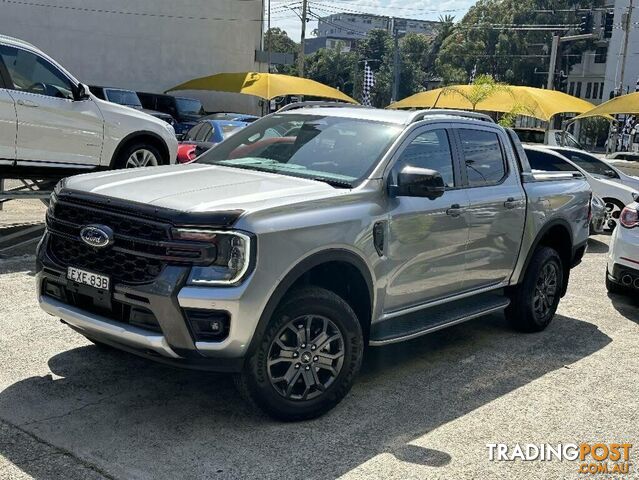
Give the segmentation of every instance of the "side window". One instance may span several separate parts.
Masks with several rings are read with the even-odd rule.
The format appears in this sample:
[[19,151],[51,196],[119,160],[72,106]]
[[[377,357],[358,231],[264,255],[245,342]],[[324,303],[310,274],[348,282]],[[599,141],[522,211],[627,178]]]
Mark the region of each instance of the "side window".
[[452,153],[449,140],[446,130],[442,129],[428,131],[417,136],[404,150],[401,154],[396,166],[400,169],[407,165],[434,170],[438,171],[442,176],[446,187],[455,187]]
[[200,142],[204,142],[208,141],[212,131],[212,126],[210,123],[206,122],[201,129],[197,134],[195,140]]
[[13,89],[15,90],[61,98],[73,99],[73,87],[70,81],[55,67],[47,61],[40,57],[30,52],[15,48],[6,46],[0,46],[0,55],[8,71],[10,79],[13,84]]
[[577,172],[578,170],[574,166],[558,157],[555,155],[535,150],[526,150],[526,154],[532,170],[552,172],[555,171],[564,171]]
[[506,174],[505,160],[502,148],[497,134],[493,132],[470,129],[460,129],[459,134],[461,142],[463,157],[465,162],[468,181],[470,187],[488,185],[498,183]]
[[174,100],[172,98],[162,97],[158,97],[157,102],[157,107],[159,111],[171,114],[172,115],[176,115],[177,111],[174,104]]
[[203,128],[203,124],[197,124],[188,131],[184,137],[184,140],[189,141],[194,141],[199,131]]
[[618,178],[618,176],[610,166],[594,157],[569,150],[562,150],[561,153],[580,167],[587,172],[593,175],[608,176],[612,176],[614,173],[614,178]]

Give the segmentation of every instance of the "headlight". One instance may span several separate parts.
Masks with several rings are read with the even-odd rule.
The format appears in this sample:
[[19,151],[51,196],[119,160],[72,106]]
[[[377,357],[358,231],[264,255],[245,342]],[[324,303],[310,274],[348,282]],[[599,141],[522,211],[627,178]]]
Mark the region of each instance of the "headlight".
[[175,131],[174,127],[170,124],[164,121],[163,122],[165,128],[170,134],[175,135]]
[[175,240],[206,242],[215,245],[216,257],[212,264],[207,266],[193,266],[187,282],[190,285],[233,285],[242,280],[248,271],[251,259],[251,239],[248,235],[237,232],[218,231],[201,229],[178,228],[172,230],[172,235]]

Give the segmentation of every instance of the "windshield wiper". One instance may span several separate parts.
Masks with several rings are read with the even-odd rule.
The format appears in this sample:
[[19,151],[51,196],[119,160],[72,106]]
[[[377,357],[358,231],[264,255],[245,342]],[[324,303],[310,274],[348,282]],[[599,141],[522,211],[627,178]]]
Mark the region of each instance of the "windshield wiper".
[[299,177],[304,178],[309,178],[313,180],[321,182],[326,183],[334,187],[341,188],[352,188],[352,184],[350,182],[342,180],[330,178],[322,177]]

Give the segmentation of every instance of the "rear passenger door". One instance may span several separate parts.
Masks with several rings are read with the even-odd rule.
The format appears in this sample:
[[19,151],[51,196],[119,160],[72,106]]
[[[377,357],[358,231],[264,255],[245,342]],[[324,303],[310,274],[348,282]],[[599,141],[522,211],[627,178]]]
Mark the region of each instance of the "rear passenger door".
[[466,253],[466,267],[464,277],[464,290],[475,289],[499,284],[509,278],[518,257],[525,223],[526,203],[525,197],[518,173],[507,159],[512,156],[507,140],[501,129],[468,125],[455,130],[463,165],[462,171],[469,199],[469,235]]
[[395,175],[406,165],[439,171],[444,180],[447,189],[442,196],[433,200],[421,197],[397,197],[389,199],[389,245],[387,258],[388,278],[384,308],[386,313],[393,312],[459,293],[463,287],[465,263],[465,251],[468,238],[467,193],[462,187],[462,179],[454,148],[454,140],[451,133],[446,127],[428,126],[416,130],[404,143],[391,169],[391,175]]

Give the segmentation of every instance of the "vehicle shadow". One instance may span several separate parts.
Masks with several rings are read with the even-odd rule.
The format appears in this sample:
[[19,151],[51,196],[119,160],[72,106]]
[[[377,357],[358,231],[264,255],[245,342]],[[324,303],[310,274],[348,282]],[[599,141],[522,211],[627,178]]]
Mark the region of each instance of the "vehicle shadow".
[[[229,376],[179,370],[154,364],[130,355],[89,346],[67,351],[50,358],[48,364],[53,375],[27,378],[6,388],[0,395],[0,417],[51,444],[78,455],[85,462],[96,466],[116,478],[278,478],[336,478],[384,452],[406,462],[442,468],[453,460],[447,452],[411,445],[413,440],[555,370],[575,362],[605,347],[612,340],[592,324],[559,315],[544,333],[523,335],[510,331],[502,315],[492,315],[405,343],[368,349],[362,372],[349,396],[336,409],[316,420],[298,423],[281,423],[266,417],[240,401]],[[9,461],[36,479],[48,478],[37,465],[10,451],[2,453]]]
[[620,295],[608,293],[608,295],[615,309],[624,317],[636,323],[639,323],[639,299],[634,297],[634,293],[630,293],[626,295]]
[[0,257],[0,274],[23,272],[27,275],[31,276],[35,276],[35,256],[31,254],[26,254],[22,256],[6,257]]
[[609,251],[609,247],[606,243],[591,237],[588,240],[587,253],[606,253]]

